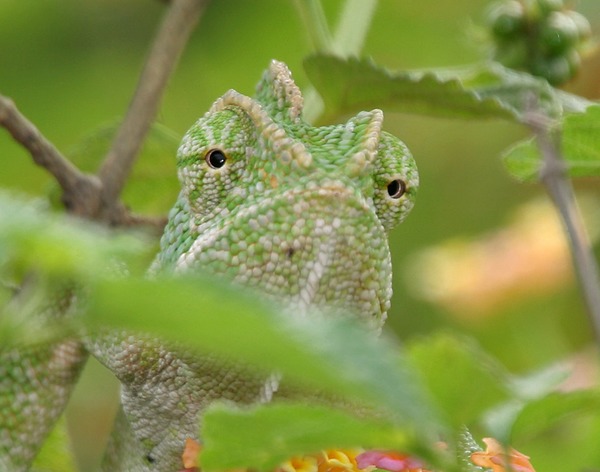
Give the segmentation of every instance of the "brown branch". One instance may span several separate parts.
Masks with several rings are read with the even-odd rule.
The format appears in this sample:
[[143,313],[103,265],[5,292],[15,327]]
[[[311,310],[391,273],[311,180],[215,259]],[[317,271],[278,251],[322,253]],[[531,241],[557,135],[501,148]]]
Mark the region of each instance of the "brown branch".
[[84,216],[95,213],[99,205],[100,189],[100,180],[94,176],[83,173],[59,152],[53,144],[44,137],[34,124],[21,114],[12,100],[0,94],[0,125],[7,129],[14,139],[21,144],[28,150],[36,164],[46,169],[56,180],[63,190],[63,201],[65,205],[72,213]]
[[31,154],[35,163],[43,167],[51,173],[63,190],[63,203],[71,213],[90,219],[101,220],[113,225],[163,227],[165,218],[145,218],[132,214],[118,198],[125,184],[143,140],[157,112],[164,89],[191,34],[208,0],[171,0],[169,8],[155,39],[128,110],[127,114],[99,171],[97,176],[83,173],[60,153],[37,129],[33,124],[19,112],[11,100],[0,95],[0,125],[6,128],[17,142],[21,143]]
[[138,227],[147,228],[150,232],[154,233],[158,236],[162,235],[163,232],[168,220],[168,216],[153,216],[141,215],[129,212],[127,215],[126,219],[122,222],[123,226]]
[[536,113],[529,113],[525,120],[534,133],[538,146],[543,158],[542,167],[540,171],[540,177],[562,220],[568,237],[573,261],[590,318],[597,342],[600,343],[600,280],[598,267],[577,205],[574,191],[570,181],[567,177],[566,166],[561,153],[559,142],[553,140],[549,130],[550,126],[546,117]]
[[[137,86],[126,116],[100,169],[98,175],[102,183],[102,203],[105,211],[111,214],[125,184],[143,141],[157,113],[163,92],[182,52],[208,0],[173,0],[155,39]],[[108,216],[108,220],[114,220],[114,216]]]

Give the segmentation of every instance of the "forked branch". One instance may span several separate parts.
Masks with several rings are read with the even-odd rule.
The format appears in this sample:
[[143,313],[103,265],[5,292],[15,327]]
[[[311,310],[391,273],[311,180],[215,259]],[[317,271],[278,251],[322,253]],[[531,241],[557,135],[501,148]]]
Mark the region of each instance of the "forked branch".
[[96,176],[83,173],[75,166],[46,138],[42,134],[33,123],[22,114],[11,99],[0,95],[0,125],[7,129],[14,139],[24,147],[31,155],[35,163],[44,168],[54,177],[63,190],[63,202],[70,212],[82,216],[86,216],[98,210],[100,182]]
[[120,201],[120,195],[147,132],[157,113],[164,90],[182,52],[208,0],[172,0],[153,44],[125,118],[101,167],[97,176],[83,173],[59,152],[17,108],[11,100],[0,95],[0,125],[6,128],[17,142],[27,149],[36,163],[44,168],[56,179],[63,191],[63,201],[68,211],[86,218],[103,221],[112,225],[141,225],[160,226],[165,219],[145,218],[131,214]]

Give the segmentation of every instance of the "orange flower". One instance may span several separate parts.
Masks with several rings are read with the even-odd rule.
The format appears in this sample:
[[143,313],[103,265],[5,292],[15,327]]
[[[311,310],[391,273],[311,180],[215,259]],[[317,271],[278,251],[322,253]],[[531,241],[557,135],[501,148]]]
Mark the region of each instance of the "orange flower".
[[[515,472],[535,472],[535,470],[529,461],[529,457],[511,448],[504,448],[499,442],[492,438],[484,438],[483,441],[487,447],[486,451],[474,452],[471,456],[471,461],[478,466],[490,469],[494,472],[505,472],[508,470]],[[510,469],[507,467],[510,463]]]
[[184,450],[182,455],[182,459],[184,467],[184,471],[195,472],[199,470],[198,461],[198,457],[201,447],[201,445],[196,441],[190,438],[186,438]]

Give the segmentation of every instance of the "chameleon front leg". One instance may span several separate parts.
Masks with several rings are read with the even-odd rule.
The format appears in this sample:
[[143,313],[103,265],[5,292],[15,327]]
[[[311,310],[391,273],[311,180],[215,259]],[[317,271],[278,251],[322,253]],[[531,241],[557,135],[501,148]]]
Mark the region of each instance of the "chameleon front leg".
[[200,442],[201,416],[206,407],[218,399],[238,403],[253,403],[264,399],[265,382],[262,376],[249,374],[244,367],[204,355],[184,351],[163,341],[137,333],[119,332],[105,332],[85,341],[89,351],[118,378],[121,384],[121,409],[117,417],[102,469],[107,472],[128,471],[167,471],[182,469],[182,455],[187,437]]
[[41,446],[64,409],[87,357],[87,353],[80,341],[70,339],[47,345],[34,346],[24,349],[0,350],[0,470],[16,472],[29,470]]
[[[116,416],[111,435],[106,449],[104,458],[100,469],[105,472],[131,471],[144,470],[151,465],[143,449],[137,439],[127,418],[122,406],[120,406]],[[178,470],[176,467],[170,470]]]

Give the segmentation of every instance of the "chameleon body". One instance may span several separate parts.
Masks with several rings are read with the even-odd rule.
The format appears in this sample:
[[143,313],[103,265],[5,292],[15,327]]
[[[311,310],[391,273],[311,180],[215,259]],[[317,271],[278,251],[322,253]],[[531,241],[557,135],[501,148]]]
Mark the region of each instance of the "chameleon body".
[[[382,111],[361,112],[344,124],[314,128],[302,120],[303,98],[284,63],[273,61],[258,85],[255,99],[230,91],[216,101],[210,110],[192,126],[181,142],[177,158],[181,192],[170,215],[151,273],[204,271],[250,288],[286,306],[291,316],[300,316],[314,310],[323,311],[333,308],[353,314],[377,331],[384,322],[391,298],[391,262],[386,233],[411,210],[419,181],[414,161],[404,143],[382,130]],[[210,358],[196,358],[181,348],[168,346],[155,339],[131,333],[109,333],[86,340],[84,346],[115,374],[122,384],[122,406],[104,466],[105,470],[166,471],[180,470],[185,437],[197,438],[202,411],[217,398],[243,403],[271,400],[277,386],[271,381],[249,377],[233,364]],[[0,450],[7,464],[20,464],[20,458],[32,455],[19,450],[17,459],[10,457],[15,435],[0,435]],[[68,386],[79,366],[77,356],[62,358]],[[9,406],[0,403],[0,413],[14,415]],[[66,387],[56,394],[64,398]],[[0,419],[0,427],[6,427],[7,421]]]

